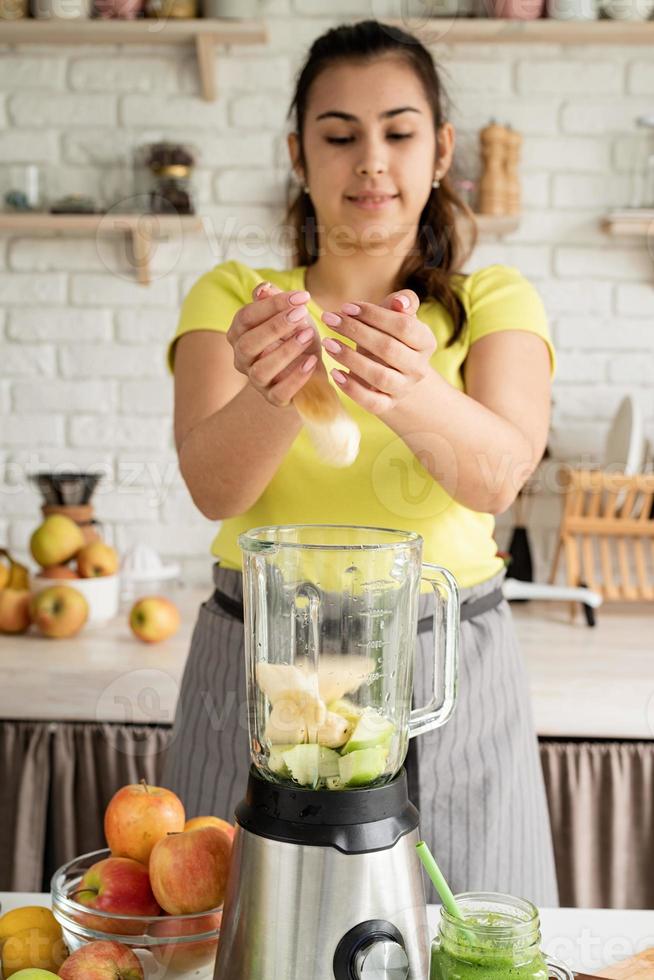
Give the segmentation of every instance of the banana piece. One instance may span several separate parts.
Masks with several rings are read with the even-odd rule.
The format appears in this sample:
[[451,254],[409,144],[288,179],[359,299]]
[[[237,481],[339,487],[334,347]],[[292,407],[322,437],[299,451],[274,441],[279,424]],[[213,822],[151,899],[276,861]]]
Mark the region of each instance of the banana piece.
[[256,665],[256,677],[258,685],[271,703],[273,707],[266,731],[267,737],[271,717],[273,720],[271,730],[276,738],[284,730],[286,734],[281,743],[290,744],[294,740],[287,736],[294,731],[304,736],[297,741],[316,742],[318,731],[325,722],[327,714],[326,704],[320,697],[317,674],[308,672],[294,665],[283,665],[269,664],[261,662]]
[[308,731],[304,716],[295,702],[278,701],[274,706],[268,718],[265,731],[265,737],[273,745],[292,745],[306,743],[308,735]]
[[[318,688],[321,699],[327,704],[339,700],[347,694],[355,692],[368,678],[375,668],[374,662],[371,658],[358,656],[344,655],[321,655],[318,664]],[[308,665],[301,661],[297,664],[303,671],[308,671]]]
[[328,711],[326,704],[339,701],[345,694],[355,692],[374,670],[374,663],[371,658],[348,656],[320,656],[317,673],[306,661],[298,661],[295,665],[258,663],[256,667],[257,684],[273,706],[264,732],[270,744],[285,744],[316,743],[331,748],[338,748],[346,743],[354,727],[349,719],[338,713]]
[[327,712],[326,720],[317,733],[317,741],[319,745],[333,749],[339,748],[347,742],[353,730],[352,724],[345,718],[341,715],[331,712]]

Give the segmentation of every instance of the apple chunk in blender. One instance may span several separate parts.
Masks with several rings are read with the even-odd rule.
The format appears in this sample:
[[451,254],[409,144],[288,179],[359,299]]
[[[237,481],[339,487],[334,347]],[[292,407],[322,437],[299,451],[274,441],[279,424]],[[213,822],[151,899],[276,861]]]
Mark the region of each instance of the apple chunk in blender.
[[272,705],[264,734],[270,747],[269,768],[275,775],[305,786],[337,789],[370,784],[383,774],[395,728],[394,724],[373,708],[361,708],[345,697],[357,691],[374,671],[374,661],[366,657],[339,657],[322,655],[315,671],[306,662],[300,661],[293,665],[259,662],[256,667],[257,684]]

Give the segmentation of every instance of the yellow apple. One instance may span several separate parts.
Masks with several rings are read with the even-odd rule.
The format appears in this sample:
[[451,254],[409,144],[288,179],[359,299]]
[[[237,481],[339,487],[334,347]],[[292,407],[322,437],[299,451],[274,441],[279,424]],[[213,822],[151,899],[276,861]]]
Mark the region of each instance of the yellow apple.
[[86,578],[113,575],[117,572],[119,565],[119,558],[114,548],[99,540],[86,545],[77,553],[77,567],[80,577]]
[[43,567],[54,565],[64,564],[76,555],[85,544],[84,536],[80,527],[68,517],[62,514],[50,514],[44,521],[33,533],[30,542],[31,553],[36,562]]
[[129,620],[130,626],[135,635],[144,642],[153,643],[159,642],[175,634],[180,626],[180,614],[174,603],[165,597],[155,596],[149,596],[138,600],[131,609]]
[[31,613],[33,621],[44,635],[51,638],[66,638],[74,635],[82,628],[88,617],[88,605],[84,596],[77,590],[69,586],[63,585],[49,587],[34,596],[31,603]]
[[26,590],[6,588],[0,591],[0,632],[14,634],[26,632],[31,622],[30,607],[31,593]]

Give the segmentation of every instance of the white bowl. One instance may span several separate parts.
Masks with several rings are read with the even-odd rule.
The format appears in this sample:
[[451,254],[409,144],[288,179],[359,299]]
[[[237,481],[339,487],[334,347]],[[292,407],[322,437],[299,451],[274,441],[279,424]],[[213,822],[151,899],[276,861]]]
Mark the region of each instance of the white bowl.
[[120,574],[114,575],[75,579],[59,578],[52,579],[39,576],[33,577],[34,592],[40,592],[49,587],[65,585],[75,589],[85,596],[89,609],[89,615],[86,625],[96,625],[105,623],[116,616],[119,610],[120,584]]

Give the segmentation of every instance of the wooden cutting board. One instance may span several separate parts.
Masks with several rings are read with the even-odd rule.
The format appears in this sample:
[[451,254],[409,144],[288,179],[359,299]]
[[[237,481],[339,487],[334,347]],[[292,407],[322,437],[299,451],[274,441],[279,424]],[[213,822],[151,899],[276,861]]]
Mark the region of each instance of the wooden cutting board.
[[653,980],[654,976],[654,949],[650,949],[630,959],[611,967],[603,968],[602,972],[602,976],[608,980]]

